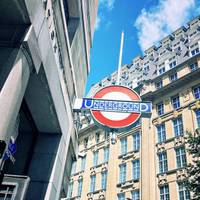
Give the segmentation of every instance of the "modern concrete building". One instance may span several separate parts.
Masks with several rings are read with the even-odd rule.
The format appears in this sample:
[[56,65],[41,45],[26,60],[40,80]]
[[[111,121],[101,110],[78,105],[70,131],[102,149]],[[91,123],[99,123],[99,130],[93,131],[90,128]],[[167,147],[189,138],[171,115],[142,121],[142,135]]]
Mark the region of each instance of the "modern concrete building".
[[0,199],[54,200],[61,199],[65,199],[67,193],[72,161],[76,159],[78,146],[76,126],[76,119],[72,110],[73,105],[75,98],[83,96],[87,77],[90,69],[90,64],[89,60],[94,30],[94,26],[97,10],[98,0],[0,0],[0,119],[0,144],[1,154],[4,153],[4,144],[7,144],[5,151],[7,155],[11,149],[7,149],[8,145],[14,142],[17,146],[17,152],[7,160],[1,158],[0,162],[2,171],[6,174],[3,180],[3,184],[0,188]]
[[[158,47],[152,47],[145,51],[145,56],[135,58],[131,64],[123,66],[121,72],[121,84],[132,88],[138,92],[143,100],[152,101],[153,107],[151,118],[142,118],[138,122],[131,130],[117,134],[114,143],[111,140],[110,133],[100,129],[94,124],[89,116],[82,117],[82,127],[79,133],[79,152],[80,158],[73,165],[68,193],[68,199],[95,200],[99,199],[112,200],[189,200],[191,194],[186,189],[184,182],[187,177],[186,166],[191,160],[186,150],[187,146],[185,136],[187,131],[194,133],[197,128],[200,127],[200,53],[200,16],[188,23],[186,27],[181,27],[169,36],[163,39]],[[92,87],[88,96],[93,96],[95,92],[107,85],[115,84],[117,71],[110,75]]]

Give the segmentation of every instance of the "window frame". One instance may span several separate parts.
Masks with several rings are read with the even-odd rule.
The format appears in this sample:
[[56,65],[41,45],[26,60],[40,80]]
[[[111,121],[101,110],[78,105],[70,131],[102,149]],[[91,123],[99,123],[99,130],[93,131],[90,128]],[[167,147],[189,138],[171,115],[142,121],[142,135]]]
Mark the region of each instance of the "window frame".
[[158,143],[162,143],[162,142],[166,141],[166,128],[165,123],[161,123],[163,124],[160,124],[156,126],[157,130],[157,139]]
[[93,193],[95,191],[96,181],[96,173],[95,175],[91,175],[90,178],[90,193]]
[[196,109],[195,112],[196,118],[197,128],[200,128],[200,109]]
[[160,101],[157,105],[156,103],[156,107],[157,115],[160,116],[164,114],[164,105],[163,100],[161,103]]
[[162,152],[157,154],[158,156],[158,160],[159,174],[162,174],[167,172],[168,170],[168,163],[167,152],[165,151]]
[[132,179],[135,180],[139,180],[140,178],[140,161],[138,158],[137,160],[133,160],[132,163]]
[[140,132],[138,131],[134,133],[133,133],[132,137],[133,141],[133,151],[135,152],[140,150]]
[[[189,189],[188,191],[185,185],[185,182],[177,182],[178,194],[179,200],[190,200],[190,194]],[[181,193],[183,194],[180,194]]]
[[119,167],[119,183],[122,184],[126,182],[126,163],[122,163],[124,164],[120,164]]
[[184,130],[182,117],[180,116],[172,120],[173,121],[173,125],[174,135],[176,137],[185,135],[184,134]]
[[171,97],[171,104],[174,110],[176,110],[180,108],[181,106],[180,102],[180,98],[178,94],[176,95]]
[[[166,184],[164,185],[163,185],[159,187],[160,193],[160,200],[170,200],[170,197],[169,186],[170,185]],[[161,193],[161,189],[163,189],[163,193]]]
[[[195,99],[200,99],[200,85],[196,86],[193,88],[193,95]],[[196,93],[195,91],[196,89]]]
[[98,150],[96,151],[94,151],[93,154],[93,167],[96,167],[98,164],[98,152],[99,154]]
[[101,174],[101,188],[102,190],[106,190],[107,184],[107,179],[108,171],[106,170],[107,171],[102,171]]
[[186,151],[184,146],[180,146],[180,147],[175,148],[176,160],[176,167],[178,168],[182,168],[187,166],[187,162]]
[[128,147],[127,146],[127,137],[124,137],[120,139],[121,149],[121,155],[125,155],[127,152]]

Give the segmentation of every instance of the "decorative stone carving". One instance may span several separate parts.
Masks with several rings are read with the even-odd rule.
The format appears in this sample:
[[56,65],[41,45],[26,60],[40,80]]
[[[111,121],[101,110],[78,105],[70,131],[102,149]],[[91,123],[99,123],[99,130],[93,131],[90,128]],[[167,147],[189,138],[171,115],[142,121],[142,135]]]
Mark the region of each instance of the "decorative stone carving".
[[183,97],[183,101],[186,102],[190,100],[190,94],[189,96],[190,92],[191,91],[187,90],[185,91],[181,94]]
[[170,103],[170,99],[166,99],[164,102],[165,105],[168,105]]
[[180,137],[176,137],[174,140],[174,146],[176,147],[184,144],[185,141],[183,136],[178,136]]
[[176,118],[178,117],[178,111],[176,109],[173,113],[173,117]]
[[200,108],[200,100],[199,100],[195,102],[195,106],[197,110],[198,109]]
[[167,175],[165,174],[160,174],[158,177],[158,184],[161,185],[168,183],[167,182]]
[[176,174],[177,180],[182,181],[186,179],[187,177],[187,173],[186,169],[180,169],[178,170],[177,170]]
[[161,152],[165,151],[165,143],[160,143],[158,144],[157,145],[157,151],[158,153]]

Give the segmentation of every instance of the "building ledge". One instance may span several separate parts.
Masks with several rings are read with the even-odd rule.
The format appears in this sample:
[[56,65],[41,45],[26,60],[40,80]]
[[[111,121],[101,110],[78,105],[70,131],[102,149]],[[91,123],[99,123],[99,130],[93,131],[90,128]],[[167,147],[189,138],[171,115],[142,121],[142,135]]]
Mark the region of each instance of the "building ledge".
[[174,142],[174,147],[180,146],[185,144],[185,133],[182,135],[176,136],[165,140],[165,141],[158,143],[156,143],[157,150],[158,152],[166,150],[165,149],[165,144],[171,142],[175,141]]
[[186,167],[179,167],[181,168],[172,169],[174,170],[169,170],[163,173],[159,173],[158,172],[157,177],[167,175],[173,174],[177,172],[178,171],[186,170]]
[[93,192],[91,192],[87,193],[88,200],[95,200],[96,199],[101,200],[105,200],[105,194],[106,190],[104,189],[99,189],[101,190],[96,190]]
[[139,179],[131,179],[133,180],[129,180],[123,183],[119,183],[116,185],[117,187],[126,188],[133,187],[134,183],[140,182],[139,181]]
[[[174,88],[178,88],[182,87],[185,82],[190,82],[192,79],[192,81],[200,79],[199,78],[200,72],[200,68],[197,69],[187,74],[173,82],[168,84],[165,86],[157,90],[153,91],[151,91],[142,95],[142,100],[154,101],[152,100],[159,98],[160,96],[164,96],[168,93],[174,90]],[[189,61],[188,59],[187,62]],[[155,79],[154,80],[155,82]]]
[[130,158],[131,156],[131,158],[134,157],[135,157],[135,153],[138,153],[140,151],[138,150],[133,150],[135,151],[130,151],[124,154],[118,156],[118,159],[124,159],[125,160]]
[[96,169],[100,167],[105,168],[107,168],[108,162],[104,162],[95,166],[90,167],[90,169],[91,171]]

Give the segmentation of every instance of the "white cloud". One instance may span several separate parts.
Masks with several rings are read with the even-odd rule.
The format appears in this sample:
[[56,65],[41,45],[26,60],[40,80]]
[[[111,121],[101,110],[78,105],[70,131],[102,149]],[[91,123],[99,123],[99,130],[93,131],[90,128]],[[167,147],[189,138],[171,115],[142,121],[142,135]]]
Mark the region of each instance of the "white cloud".
[[190,17],[194,15],[194,13],[198,13],[199,9],[197,8],[195,0],[160,0],[158,5],[149,9],[148,11],[144,9],[142,11],[135,23],[135,26],[138,30],[138,34],[139,44],[141,48],[143,51],[145,50],[154,44],[155,44],[164,37],[174,31],[182,25],[188,21],[189,21]]
[[104,19],[103,14],[105,10],[109,11],[109,12],[114,8],[115,0],[99,0],[99,8],[100,12],[99,10],[95,25],[95,30],[97,31],[103,23],[105,24],[105,28],[107,29],[109,28],[111,24],[110,22],[104,23],[105,20]]
[[101,6],[105,7],[109,10],[112,10],[114,7],[115,0],[99,0],[99,6]]
[[97,14],[97,16],[95,24],[95,30],[98,30],[100,25],[101,19]]

